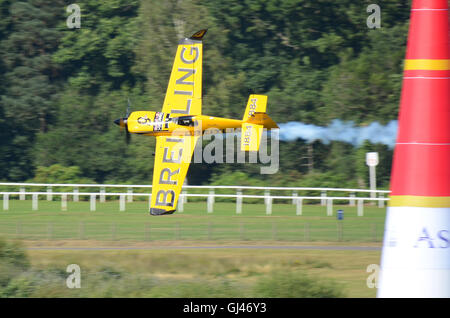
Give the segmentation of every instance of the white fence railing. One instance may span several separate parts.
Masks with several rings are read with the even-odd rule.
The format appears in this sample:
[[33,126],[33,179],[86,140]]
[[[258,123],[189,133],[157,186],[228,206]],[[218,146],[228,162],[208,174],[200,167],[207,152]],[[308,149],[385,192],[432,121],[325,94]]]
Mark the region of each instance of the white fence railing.
[[[207,213],[213,213],[215,198],[235,198],[236,202],[236,214],[242,214],[242,203],[244,198],[250,198],[263,199],[266,206],[266,215],[272,214],[272,204],[274,199],[292,200],[292,204],[296,205],[296,215],[302,215],[303,200],[320,200],[321,205],[326,206],[327,216],[333,215],[333,201],[338,200],[344,200],[348,201],[349,206],[357,206],[357,215],[362,217],[364,209],[364,201],[374,201],[378,202],[378,208],[384,208],[384,202],[390,199],[383,197],[391,191],[383,190],[349,189],[343,188],[324,188],[302,187],[268,187],[246,186],[200,186],[184,185],[178,201],[177,211],[182,213],[188,197],[207,197]],[[151,194],[147,193],[139,193],[133,192],[133,188],[151,188],[151,185],[124,185],[102,184],[57,184],[35,183],[0,183],[1,186],[19,187],[19,191],[6,191],[0,192],[3,199],[3,210],[9,210],[9,197],[12,195],[18,195],[20,200],[25,200],[27,195],[31,195],[32,199],[32,210],[38,210],[38,202],[39,196],[46,196],[48,201],[53,201],[53,195],[61,196],[61,210],[67,211],[67,202],[68,196],[72,196],[73,201],[78,202],[80,196],[89,196],[90,200],[90,210],[95,212],[97,196],[100,202],[105,202],[107,196],[119,196],[119,211],[126,211],[125,197],[128,202],[132,202],[134,196],[148,196],[150,205]],[[320,196],[305,196],[299,195],[299,191],[321,191]],[[235,189],[237,194],[221,194],[215,193],[215,189]],[[257,195],[243,194],[242,190],[264,190],[264,195]],[[186,189],[209,189],[208,194],[188,193]],[[26,191],[26,187],[47,187],[47,192],[31,191]],[[67,187],[72,188],[72,192],[57,192],[53,191],[53,187]],[[292,196],[280,195],[273,195],[270,191],[292,191]],[[99,192],[79,192],[79,188],[89,188],[87,187],[99,188]],[[126,188],[128,192],[106,192],[106,188]],[[348,193],[350,196],[327,196],[327,192],[341,192]],[[368,193],[372,197],[357,197],[355,193]]]

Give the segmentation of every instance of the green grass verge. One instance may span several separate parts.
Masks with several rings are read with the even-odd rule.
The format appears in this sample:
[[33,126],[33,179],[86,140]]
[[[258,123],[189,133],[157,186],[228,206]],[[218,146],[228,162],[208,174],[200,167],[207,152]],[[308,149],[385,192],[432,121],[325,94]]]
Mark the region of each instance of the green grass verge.
[[[302,215],[296,215],[295,206],[290,204],[273,204],[272,215],[267,215],[264,204],[244,204],[241,214],[236,214],[234,203],[215,203],[213,213],[206,213],[206,202],[187,203],[183,212],[177,212],[173,215],[156,217],[148,215],[148,202],[135,202],[127,204],[126,211],[120,211],[118,202],[96,203],[96,211],[89,211],[89,202],[69,202],[67,211],[61,211],[60,202],[39,201],[38,211],[32,211],[30,201],[11,200],[8,211],[0,211],[0,236],[10,238],[32,240],[70,240],[145,241],[180,240],[207,241],[280,241],[311,242],[318,241],[339,242],[381,242],[384,229],[385,209],[365,205],[363,216],[357,216],[356,207],[338,206],[333,207],[333,216],[327,216],[326,207],[311,205],[303,206]],[[344,220],[336,220],[336,212],[339,208],[344,210]]]
[[[145,250],[110,250],[90,251],[30,250],[26,252],[30,265],[22,269],[7,262],[2,265],[3,281],[0,291],[0,297],[374,297],[377,290],[366,287],[367,265],[379,263],[380,251],[265,249],[178,249],[172,247],[179,245],[224,245],[230,244],[269,245],[297,244],[316,245],[328,244],[359,245],[379,245],[383,236],[385,210],[372,206],[364,206],[364,216],[357,216],[356,207],[334,206],[332,216],[327,216],[326,206],[303,205],[302,215],[296,215],[295,205],[275,202],[271,215],[267,215],[264,204],[244,204],[241,214],[236,214],[235,203],[216,202],[213,213],[206,213],[206,202],[187,203],[183,212],[167,216],[155,217],[148,215],[148,202],[139,201],[128,204],[126,210],[121,212],[117,201],[96,204],[96,211],[89,211],[89,202],[68,202],[68,211],[62,212],[60,202],[39,201],[39,209],[33,212],[31,201],[10,200],[9,211],[0,211],[0,236],[12,240],[18,239],[28,246],[85,246],[89,247],[110,246],[147,246],[160,248]],[[68,289],[64,283],[68,275],[65,268],[70,264],[79,264],[82,271],[82,289]],[[335,220],[337,209],[344,209],[344,221]]]
[[[6,281],[0,282],[0,297],[7,297],[187,297],[342,297],[374,297],[377,291],[366,286],[367,275],[366,266],[379,261],[379,251],[272,250],[248,249],[233,250],[229,249],[202,250],[158,249],[157,250],[123,251],[51,251],[35,250],[27,252],[31,264],[19,272],[16,265]],[[78,264],[81,270],[81,289],[70,289],[66,287],[66,280],[69,275],[65,270],[69,264]],[[2,264],[0,256],[0,268]]]

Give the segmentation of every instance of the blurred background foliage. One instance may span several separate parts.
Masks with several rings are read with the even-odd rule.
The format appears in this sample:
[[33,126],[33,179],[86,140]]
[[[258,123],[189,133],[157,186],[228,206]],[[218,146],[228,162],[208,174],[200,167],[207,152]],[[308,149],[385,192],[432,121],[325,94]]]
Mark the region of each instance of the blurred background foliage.
[[[112,120],[125,114],[128,97],[132,102],[132,109],[160,110],[165,93],[178,40],[203,28],[209,28],[204,41],[204,77],[203,81],[204,113],[241,119],[249,93],[269,95],[268,112],[277,123],[297,121],[325,126],[333,119],[351,120],[363,126],[375,120],[384,123],[397,118],[401,84],[402,62],[406,43],[410,0],[377,0],[381,9],[381,29],[369,29],[365,23],[369,14],[365,9],[374,1],[328,0],[169,0],[165,1],[147,0],[76,0],[81,9],[81,29],[68,29],[66,7],[74,1],[54,0],[32,0],[22,1],[0,0],[0,154],[0,179],[7,181],[71,182],[76,181],[106,183],[130,182],[148,184],[152,177],[154,138],[133,135],[131,145],[126,146],[125,139]],[[392,152],[384,145],[365,143],[360,149],[341,142],[307,144],[304,140],[280,143],[280,170],[274,175],[260,175],[260,165],[242,164],[192,164],[188,176],[189,184],[278,185],[352,187],[368,187],[368,170],[365,164],[365,151],[379,151],[380,164],[377,170],[379,185],[388,187]]]

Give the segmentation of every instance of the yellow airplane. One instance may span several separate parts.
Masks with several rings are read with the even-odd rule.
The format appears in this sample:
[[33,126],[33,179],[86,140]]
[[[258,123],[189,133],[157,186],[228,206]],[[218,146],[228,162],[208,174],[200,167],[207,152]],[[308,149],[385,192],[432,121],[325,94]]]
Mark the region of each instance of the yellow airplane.
[[126,118],[115,119],[115,123],[126,130],[127,138],[129,133],[156,136],[156,145],[150,214],[155,215],[171,214],[175,212],[179,195],[199,136],[209,129],[217,129],[221,131],[231,128],[242,128],[241,151],[258,151],[264,127],[268,129],[278,128],[277,124],[266,114],[267,96],[261,95],[250,95],[244,115],[242,120],[222,118],[202,115],[202,39],[207,30],[205,29],[197,32],[190,37],[180,40],[178,46],[166,94],[161,112],[141,111],[127,112]]

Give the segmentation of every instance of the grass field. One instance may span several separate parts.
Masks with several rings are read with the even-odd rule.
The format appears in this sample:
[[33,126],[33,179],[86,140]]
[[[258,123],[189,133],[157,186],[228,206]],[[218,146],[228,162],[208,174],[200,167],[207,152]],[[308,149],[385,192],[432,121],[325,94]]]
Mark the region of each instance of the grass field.
[[[211,249],[188,250],[159,248],[154,250],[124,251],[54,251],[33,250],[29,252],[35,271],[50,270],[61,273],[62,278],[59,283],[53,283],[51,288],[37,289],[33,296],[56,297],[233,297],[261,297],[260,293],[255,290],[255,286],[261,281],[272,278],[278,274],[286,275],[285,280],[291,279],[290,273],[293,277],[305,274],[315,282],[332,284],[346,297],[375,297],[376,290],[367,287],[366,282],[369,275],[366,271],[367,265],[379,263],[379,251],[366,251],[282,250],[240,249]],[[68,275],[65,271],[68,264],[78,264],[81,269],[81,290],[65,288],[64,280]],[[294,288],[300,288],[303,286],[290,286],[288,282],[282,281],[291,297],[299,297]]]
[[[144,202],[135,202],[127,204],[127,210],[120,212],[118,202],[97,203],[95,211],[89,211],[89,202],[70,202],[66,212],[61,212],[60,202],[39,201],[39,211],[32,211],[30,201],[10,201],[9,211],[0,212],[0,236],[32,240],[111,240],[140,241],[163,240],[258,241],[265,240],[303,242],[321,241],[334,242],[340,241],[355,242],[381,242],[384,228],[385,209],[369,206],[364,207],[364,216],[357,216],[356,207],[342,206],[334,206],[333,216],[326,216],[326,206],[304,205],[302,215],[296,215],[295,206],[288,204],[273,204],[272,215],[266,215],[264,204],[244,204],[242,214],[236,214],[234,203],[216,203],[214,213],[206,213],[206,203],[188,203],[182,213],[176,213],[169,216],[153,217],[148,214],[148,204]],[[336,212],[339,208],[344,210],[344,220],[336,220]]]
[[[264,204],[244,204],[241,214],[236,214],[234,203],[216,203],[213,213],[206,213],[206,202],[187,203],[183,212],[169,216],[153,217],[148,214],[148,202],[127,203],[126,211],[121,212],[117,201],[96,204],[96,211],[89,211],[89,202],[68,202],[68,211],[62,212],[60,202],[39,201],[39,211],[32,211],[31,201],[10,200],[9,211],[0,211],[0,237],[21,241],[27,248],[32,270],[28,269],[27,283],[35,287],[26,289],[24,297],[264,297],[261,286],[273,286],[266,290],[287,290],[291,293],[284,297],[303,297],[305,291],[297,290],[298,285],[308,286],[307,280],[294,281],[299,277],[311,277],[326,295],[349,297],[374,297],[377,291],[367,287],[366,280],[369,275],[366,271],[368,264],[379,264],[380,250],[323,250],[278,248],[284,246],[307,245],[316,246],[331,245],[380,246],[384,228],[385,210],[372,206],[364,206],[364,216],[357,216],[356,207],[334,206],[333,216],[327,216],[325,206],[304,205],[302,215],[296,215],[295,205],[274,203],[271,215],[267,215]],[[66,266],[73,263],[79,264],[82,269],[82,288],[78,290],[65,287]],[[81,247],[92,248],[101,247],[138,247],[144,249],[132,250],[64,250],[34,249],[45,247]],[[339,222],[336,218],[337,209],[344,209],[344,219]],[[197,249],[181,248],[190,246],[205,246]],[[255,245],[265,245],[265,249],[255,249]],[[239,249],[225,248],[240,245]],[[16,296],[21,294],[16,292],[10,295]],[[218,249],[209,246],[223,247]]]

